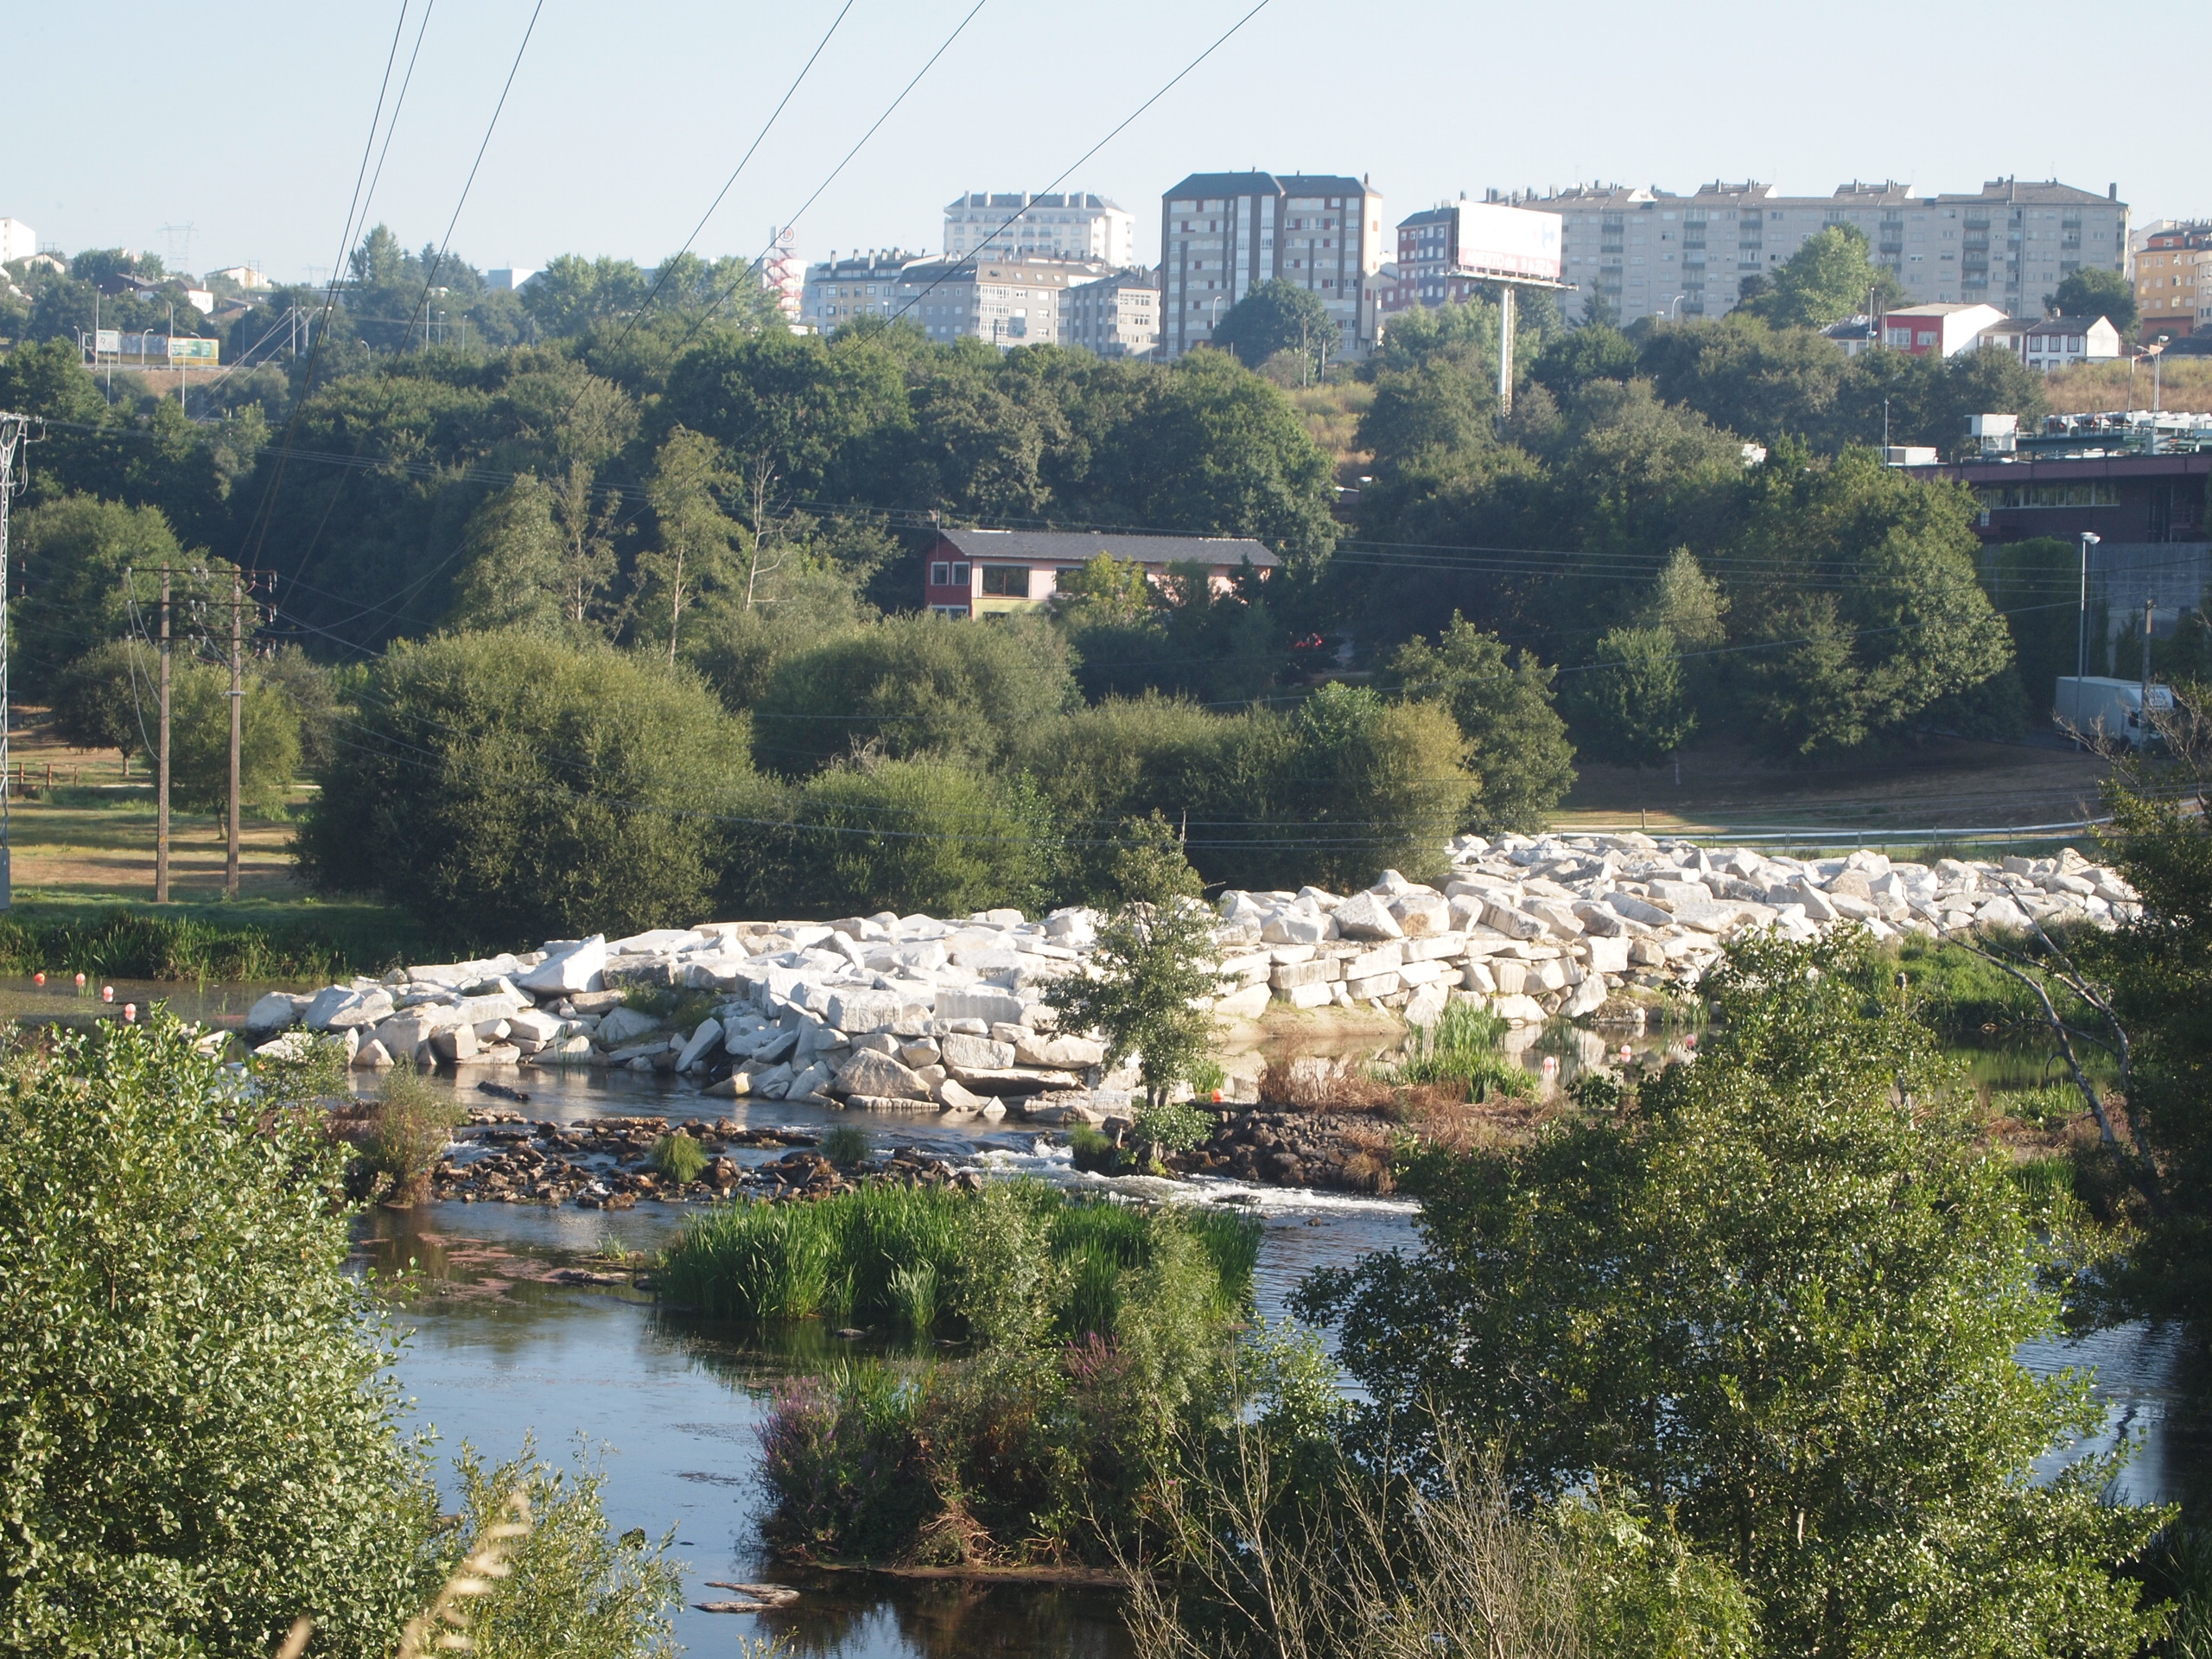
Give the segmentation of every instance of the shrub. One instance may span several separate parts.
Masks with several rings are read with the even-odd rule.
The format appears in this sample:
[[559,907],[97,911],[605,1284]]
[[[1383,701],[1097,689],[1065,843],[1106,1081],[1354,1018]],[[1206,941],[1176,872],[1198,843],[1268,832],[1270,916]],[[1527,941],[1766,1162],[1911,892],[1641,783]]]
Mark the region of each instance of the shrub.
[[1035,908],[1055,841],[1033,796],[970,767],[926,759],[834,766],[809,779],[800,790],[789,836],[789,875],[780,898],[797,896],[803,909],[826,916],[886,910],[957,915],[998,906]]
[[[172,786],[176,802],[186,809],[213,812],[227,807],[231,699],[228,671],[188,660],[175,666],[172,677]],[[302,753],[300,715],[289,696],[257,673],[245,675],[241,702],[240,793],[245,806],[264,811],[282,805],[298,772]]]
[[568,646],[526,633],[461,635],[397,645],[372,671],[357,730],[341,762],[327,771],[297,839],[302,870],[319,889],[379,893],[440,931],[467,925],[480,937],[527,940],[696,921],[762,842],[757,821],[781,818],[775,791],[751,772],[747,730],[687,673],[607,649]]
[[154,650],[135,640],[104,641],[68,663],[51,677],[49,694],[59,734],[75,747],[115,749],[124,758],[149,750],[156,741],[158,662]]
[[835,1166],[848,1167],[867,1161],[873,1154],[872,1139],[864,1128],[854,1124],[840,1124],[833,1127],[823,1135],[817,1148],[821,1154]]
[[678,1132],[660,1135],[654,1142],[647,1157],[652,1167],[681,1183],[696,1181],[706,1167],[706,1154],[698,1139],[688,1134]]
[[301,1066],[258,1066],[252,1110],[222,1065],[195,1053],[194,1032],[158,1014],[144,1024],[53,1035],[44,1048],[13,1051],[0,1065],[0,1503],[10,1519],[0,1543],[0,1653],[49,1659],[105,1659],[111,1654],[265,1656],[303,1610],[316,1616],[315,1652],[381,1659],[439,1576],[429,1547],[437,1503],[421,1452],[400,1438],[392,1345],[371,1287],[345,1270],[351,1246],[339,1150],[321,1133],[315,1096],[331,1079]]
[[1186,1101],[1147,1105],[1137,1109],[1132,1128],[1136,1139],[1162,1153],[1179,1153],[1201,1144],[1213,1130],[1213,1121],[1198,1108]]
[[359,1103],[332,1113],[331,1132],[358,1148],[359,1166],[354,1184],[355,1191],[397,1206],[411,1206],[427,1198],[432,1177],[451,1140],[451,1133],[467,1116],[455,1096],[424,1077],[410,1063],[401,1063],[385,1074],[375,1101]]

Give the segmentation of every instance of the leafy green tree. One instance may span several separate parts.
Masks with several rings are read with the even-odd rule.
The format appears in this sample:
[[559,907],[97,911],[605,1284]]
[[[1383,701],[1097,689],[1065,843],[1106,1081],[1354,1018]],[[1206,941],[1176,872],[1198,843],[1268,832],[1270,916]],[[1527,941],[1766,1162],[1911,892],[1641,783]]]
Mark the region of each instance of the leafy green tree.
[[148,599],[158,595],[158,576],[140,576],[137,590],[140,613],[134,618],[125,570],[184,565],[186,556],[161,512],[79,494],[46,503],[22,513],[11,526],[10,553],[20,595],[11,608],[10,626],[21,642],[13,667],[20,685],[41,690],[66,666],[97,645],[137,627],[150,636],[158,624]]
[[464,630],[523,629],[557,637],[565,631],[563,539],[555,521],[553,493],[533,474],[525,473],[510,486],[489,497],[471,518],[464,540],[466,563],[457,583],[448,626]]
[[1698,718],[1686,686],[1677,635],[1665,627],[1618,627],[1600,637],[1593,660],[1573,676],[1568,693],[1574,732],[1583,749],[1605,760],[1639,766],[1656,765],[1683,747],[1698,730]]
[[1481,782],[1463,763],[1470,745],[1447,709],[1427,700],[1387,701],[1373,689],[1331,681],[1301,704],[1295,721],[1296,747],[1283,762],[1294,771],[1276,794],[1313,842],[1306,861],[1325,884],[1340,888],[1363,886],[1379,868],[1395,868],[1416,880],[1443,877],[1446,843],[1467,816]]
[[1341,1350],[1381,1419],[1424,1402],[1476,1441],[1501,1445],[1513,1483],[1535,1493],[1615,1485],[1731,1565],[1757,1603],[1763,1647],[1782,1653],[2133,1655],[2157,1628],[2126,1569],[2164,1516],[2102,1497],[2110,1460],[2088,1459],[2045,1478],[2037,1460],[2104,1422],[2086,1376],[2032,1375],[2017,1357],[2022,1343],[2057,1332],[2065,1247],[2022,1205],[2006,1160],[1981,1146],[1969,1095],[1926,1029],[1867,995],[1867,943],[1835,937],[1815,945],[1740,944],[1709,984],[1718,1017],[1694,1063],[1672,1066],[1637,1089],[1633,1110],[1564,1118],[1525,1148],[1424,1153],[1409,1171],[1425,1248],[1315,1275],[1300,1294],[1302,1313],[1341,1324]]
[[835,916],[881,911],[955,914],[1003,906],[1034,909],[1053,861],[1056,836],[1028,790],[967,766],[935,759],[871,760],[830,766],[808,778],[798,791],[789,835],[788,875],[774,886],[761,882],[759,900],[774,906],[795,893],[813,913]]
[[324,772],[296,843],[302,872],[319,890],[377,893],[424,920],[442,938],[516,944],[696,921],[721,893],[744,889],[768,855],[760,831],[785,817],[777,791],[751,771],[747,732],[693,676],[643,658],[520,633],[481,633],[399,644],[370,671],[349,747]]
[[783,662],[861,629],[877,619],[855,593],[851,583],[833,569],[805,569],[779,579],[772,596],[747,607],[725,600],[705,606],[685,636],[684,659],[712,685],[732,712],[749,711],[766,695]]
[[[1638,372],[1638,349],[1609,319],[1591,321],[1545,343],[1532,361],[1529,372],[1532,379],[1564,400],[1590,380],[1602,378],[1626,381]],[[1593,289],[1592,300],[1599,298]]]
[[1057,577],[1052,607],[1057,617],[1094,623],[1133,624],[1148,618],[1154,607],[1154,594],[1140,561],[1119,561],[1109,551],[1102,551],[1075,569],[1060,572]]
[[658,527],[658,544],[639,556],[639,607],[652,632],[665,629],[667,660],[677,662],[681,626],[687,608],[728,581],[731,549],[741,535],[740,527],[722,508],[720,498],[735,484],[721,448],[712,439],[678,426],[660,447],[645,491]]
[[1830,225],[1814,233],[1774,273],[1767,290],[1746,301],[1738,308],[1777,327],[1822,328],[1855,315],[1878,314],[1902,303],[1905,296],[1895,275],[1872,260],[1871,245],[1863,230],[1854,225]]
[[[1435,306],[1417,306],[1393,316],[1381,342],[1362,369],[1370,378],[1379,378],[1383,373],[1414,369],[1441,358],[1482,380],[1494,381],[1498,315],[1497,305],[1489,300],[1475,299]],[[1541,333],[1530,334],[1525,316],[1516,322],[1518,348],[1533,357],[1550,343]]]
[[104,1026],[12,1052],[0,1068],[0,1496],[10,1521],[0,1538],[0,1653],[50,1659],[189,1654],[262,1659],[302,1612],[315,1618],[317,1651],[380,1659],[438,1581],[431,1541],[438,1505],[422,1452],[402,1437],[392,1338],[373,1289],[346,1268],[352,1244],[340,1152],[323,1133],[319,1094],[338,1079],[257,1066],[255,1110],[240,1112],[238,1080],[195,1050],[196,1033],[159,1013],[141,1027]]
[[1394,471],[1428,451],[1464,452],[1491,443],[1497,408],[1495,391],[1482,377],[1446,359],[1432,358],[1409,369],[1385,372],[1376,378],[1374,399],[1359,420],[1357,445],[1373,453],[1378,469]]
[[987,765],[1009,751],[1019,732],[1066,710],[1076,698],[1066,646],[1059,633],[1040,620],[1018,618],[988,623],[912,615],[886,619],[784,658],[754,708],[754,744],[762,765],[792,775],[870,747],[894,759],[927,755]]
[[1211,344],[1234,353],[1247,366],[1255,368],[1278,353],[1294,353],[1318,368],[1338,346],[1341,332],[1318,292],[1277,277],[1257,283],[1221,317],[1211,334]]
[[2072,317],[2106,318],[2125,336],[2133,334],[2140,315],[2133,285],[2123,272],[2085,265],[2063,277],[2055,293],[2045,297],[2044,305],[2050,315]]
[[1830,431],[1855,363],[1814,328],[1771,328],[1739,311],[1720,320],[1655,324],[1643,335],[1639,368],[1651,377],[1662,398],[1688,404],[1716,426],[1767,441],[1786,435],[1821,439]]
[[[171,781],[175,800],[185,809],[211,812],[226,810],[228,799],[230,707],[229,670],[188,659],[173,664],[171,695]],[[282,806],[299,772],[302,752],[300,710],[283,690],[255,672],[247,674],[241,703],[240,795],[245,807],[264,812]]]
[[1197,894],[1198,880],[1165,819],[1156,816],[1125,825],[1123,847],[1115,861],[1115,877],[1122,900],[1100,930],[1087,975],[1058,982],[1052,992],[1064,1028],[1097,1032],[1105,1039],[1109,1067],[1135,1058],[1143,1083],[1146,1110],[1156,1115],[1166,1106],[1171,1091],[1207,1058],[1216,1035],[1214,1020],[1205,1007],[1216,992],[1215,917]]
[[158,716],[153,711],[158,687],[158,664],[155,651],[134,640],[112,640],[96,646],[65,666],[54,678],[49,693],[58,733],[74,747],[116,749],[124,760],[148,749]]
[[1573,748],[1554,704],[1554,672],[1524,650],[1509,658],[1504,645],[1456,613],[1433,645],[1418,635],[1400,647],[1378,681],[1403,699],[1439,703],[1448,711],[1466,744],[1466,766],[1478,780],[1465,826],[1484,834],[1540,830],[1573,782]]
[[1719,645],[1727,637],[1725,619],[1730,602],[1719,584],[1707,575],[1688,548],[1675,548],[1637,616],[1641,626],[1668,629],[1686,649],[1702,650]]

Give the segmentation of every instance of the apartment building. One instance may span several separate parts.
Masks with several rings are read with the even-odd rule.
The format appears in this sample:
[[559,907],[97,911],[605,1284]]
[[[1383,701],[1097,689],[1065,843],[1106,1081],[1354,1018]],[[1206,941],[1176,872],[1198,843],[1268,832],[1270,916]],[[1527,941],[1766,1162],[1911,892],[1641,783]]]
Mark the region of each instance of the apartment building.
[[11,218],[0,218],[0,265],[33,257],[38,251],[35,232],[29,225]]
[[1464,302],[1500,275],[1554,281],[1560,279],[1563,226],[1559,214],[1509,206],[1495,200],[1474,203],[1465,198],[1411,214],[1397,222],[1395,274],[1377,286],[1382,308],[1387,313],[1414,305],[1436,306]]
[[1098,261],[1110,267],[1135,264],[1134,215],[1106,198],[1090,193],[970,193],[961,196],[944,208],[944,249],[954,259],[978,253],[987,248],[1004,260],[1034,257]]
[[826,333],[863,315],[890,316],[899,307],[897,290],[904,270],[917,260],[917,255],[902,250],[870,250],[842,258],[815,263],[806,268],[802,292],[799,321]]
[[1345,354],[1358,355],[1372,343],[1374,313],[1366,298],[1368,279],[1380,270],[1385,257],[1382,198],[1363,176],[1281,175],[1257,172],[1192,174],[1163,194],[1160,278],[1160,354],[1171,359],[1209,341],[1220,318],[1258,283],[1280,278],[1315,291],[1341,330]]
[[1065,289],[1060,309],[1060,343],[1106,357],[1145,357],[1152,355],[1159,344],[1160,320],[1154,273],[1141,270],[1126,270]]
[[947,341],[967,335],[987,340],[1000,348],[1063,343],[1062,300],[1069,291],[1107,275],[1103,264],[1096,261],[1029,259],[1001,261],[987,257],[982,260],[926,260],[910,263],[893,283],[893,308],[936,340]]
[[1758,181],[1703,184],[1688,195],[1613,185],[1578,186],[1540,197],[1514,195],[1511,203],[1560,213],[1565,221],[1564,277],[1577,291],[1561,298],[1578,315],[1592,294],[1602,296],[1624,321],[1641,315],[1719,316],[1735,307],[1745,278],[1770,274],[1812,236],[1834,223],[1855,225],[1866,235],[1874,260],[1889,270],[1914,303],[1988,303],[2012,315],[2034,315],[2063,278],[2084,265],[2124,272],[2129,264],[2128,210],[2113,185],[2102,194],[2058,182],[2005,179],[1986,183],[1979,193],[1921,195],[1909,184],[1853,181],[1827,196],[1789,197]]
[[2135,257],[2135,288],[2140,317],[2139,337],[2153,341],[2161,334],[2182,339],[2202,328],[2212,331],[2212,222],[2163,223],[2141,241]]

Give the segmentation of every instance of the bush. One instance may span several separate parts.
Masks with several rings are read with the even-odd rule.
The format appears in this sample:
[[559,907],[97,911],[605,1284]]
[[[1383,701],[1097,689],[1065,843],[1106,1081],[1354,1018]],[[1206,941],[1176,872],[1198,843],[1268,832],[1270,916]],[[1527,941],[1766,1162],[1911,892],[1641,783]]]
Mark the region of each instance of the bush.
[[122,906],[105,909],[20,905],[0,918],[0,972],[27,975],[41,969],[162,980],[277,980],[330,982],[360,971],[380,972],[407,959],[422,960],[420,930],[391,913],[338,913],[279,923],[235,919],[248,906],[224,906],[219,920],[179,912],[182,906],[164,906],[159,912]]
[[0,1503],[10,1519],[0,1543],[0,1653],[45,1659],[106,1659],[115,1655],[265,1656],[303,1610],[317,1618],[316,1652],[382,1659],[438,1578],[429,1546],[437,1501],[420,1452],[400,1438],[392,1346],[371,1287],[345,1270],[351,1247],[339,1151],[321,1134],[315,1097],[335,1078],[291,1066],[258,1067],[252,1110],[222,1065],[194,1052],[195,1033],[160,1014],[139,1026],[56,1034],[44,1048],[13,1051],[0,1065]]
[[867,1161],[873,1154],[872,1140],[867,1131],[856,1125],[841,1124],[833,1127],[822,1136],[817,1151],[836,1166],[849,1167]]
[[358,730],[341,761],[327,771],[296,842],[302,870],[320,890],[379,893],[443,934],[520,941],[696,922],[728,885],[748,884],[758,872],[762,823],[781,820],[777,792],[751,771],[747,731],[689,674],[607,649],[574,647],[521,633],[454,636],[396,646],[371,672]]
[[933,759],[836,766],[809,779],[799,791],[785,844],[788,874],[780,886],[762,895],[766,903],[797,903],[807,912],[836,916],[882,911],[957,915],[1002,906],[1033,910],[1039,905],[1056,840],[1033,795],[972,768]]
[[359,1165],[353,1184],[357,1193],[404,1208],[426,1200],[432,1178],[451,1141],[453,1130],[467,1117],[456,1096],[425,1078],[410,1062],[402,1062],[385,1075],[376,1100],[359,1103],[332,1113],[331,1132],[357,1147]]
[[1068,709],[1077,700],[1067,652],[1058,632],[1040,620],[1014,618],[983,625],[925,615],[890,618],[781,659],[754,709],[754,748],[760,765],[793,776],[871,747],[897,759],[931,756],[970,766],[994,763],[1011,751],[1020,733]]
[[1573,749],[1554,705],[1554,671],[1524,650],[1511,656],[1495,634],[1484,633],[1456,613],[1433,647],[1419,635],[1399,648],[1377,683],[1408,700],[1439,703],[1447,709],[1466,742],[1465,764],[1478,780],[1465,826],[1482,834],[1540,831],[1574,781]]
[[[183,809],[213,812],[226,810],[229,787],[230,697],[228,671],[188,659],[173,665],[171,776],[174,800]],[[245,676],[239,752],[241,800],[247,808],[264,812],[282,806],[299,771],[302,753],[300,715],[290,697],[255,672]]]
[[653,1169],[686,1185],[697,1179],[706,1167],[707,1157],[699,1140],[690,1135],[680,1132],[663,1135],[654,1141],[647,1158]]
[[124,758],[149,750],[157,741],[158,660],[153,650],[134,640],[111,640],[97,645],[54,675],[48,692],[60,735],[73,747],[95,749],[113,748]]

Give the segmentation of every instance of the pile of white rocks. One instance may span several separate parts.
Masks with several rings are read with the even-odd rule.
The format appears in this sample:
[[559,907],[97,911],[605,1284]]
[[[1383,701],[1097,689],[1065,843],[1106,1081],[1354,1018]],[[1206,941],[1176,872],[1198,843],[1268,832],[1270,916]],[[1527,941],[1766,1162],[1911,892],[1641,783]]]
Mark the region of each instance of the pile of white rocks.
[[1834,924],[1859,925],[1880,938],[2086,921],[2106,926],[2133,914],[2136,895],[2117,874],[2068,849],[2054,858],[1896,863],[1876,851],[1808,861],[1739,848],[1719,851],[1631,834],[1455,840],[1450,878],[1440,890],[1388,873],[1370,890],[1342,898],[1320,891],[1230,893],[1224,906],[1224,971],[1242,982],[1224,1008],[1255,1014],[1277,996],[1301,1007],[1375,1004],[1403,1011],[1409,1024],[1428,1025],[1453,998],[1474,999],[1516,1025],[1592,1015],[1640,1025],[1643,1006],[1633,992],[1692,987],[1738,934],[1767,928],[1804,939]]
[[[689,1075],[711,1096],[836,1102],[869,1109],[1069,1122],[1128,1111],[1130,1076],[1106,1073],[1101,1042],[1057,1028],[1050,988],[1085,970],[1100,918],[1077,907],[1033,921],[1009,909],[952,920],[885,913],[827,923],[742,922],[545,944],[536,952],[409,968],[304,995],[271,993],[246,1015],[245,1037],[257,1050],[297,1046],[303,1033],[333,1035],[353,1065],[584,1066]],[[1228,893],[1219,905],[1220,1015],[1255,1019],[1277,1000],[1299,1008],[1380,1007],[1427,1026],[1454,1000],[1475,1001],[1520,1026],[1560,1017],[1637,1025],[1658,993],[1694,985],[1734,936],[1764,928],[1805,938],[1834,924],[1863,926],[1879,937],[2129,917],[2136,897],[2115,874],[2069,850],[2052,859],[1895,865],[1875,852],[1812,861],[1625,835],[1458,839],[1441,890],[1389,873],[1365,892]],[[703,993],[683,1001],[712,1010],[677,1027],[633,991]]]

